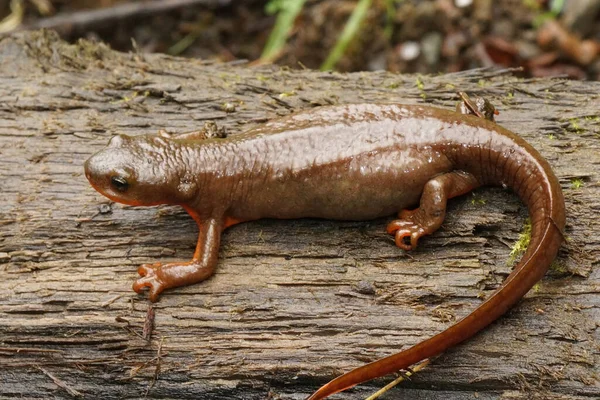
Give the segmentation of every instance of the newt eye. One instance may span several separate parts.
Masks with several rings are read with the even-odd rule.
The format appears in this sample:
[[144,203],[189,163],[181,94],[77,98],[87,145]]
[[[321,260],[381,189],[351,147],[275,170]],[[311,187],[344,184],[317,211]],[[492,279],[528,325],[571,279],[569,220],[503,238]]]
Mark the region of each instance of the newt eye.
[[128,188],[129,185],[126,179],[122,177],[118,176],[113,176],[115,177],[111,177],[111,184],[113,188],[120,192],[126,192]]

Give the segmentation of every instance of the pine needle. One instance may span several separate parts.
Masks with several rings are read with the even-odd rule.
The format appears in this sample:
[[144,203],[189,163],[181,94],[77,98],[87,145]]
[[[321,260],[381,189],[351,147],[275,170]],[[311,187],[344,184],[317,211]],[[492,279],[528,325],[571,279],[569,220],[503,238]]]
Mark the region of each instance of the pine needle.
[[427,366],[431,360],[427,359],[422,362],[418,364],[413,368],[406,372],[396,379],[372,395],[364,400],[375,400],[398,384],[411,376],[415,373]]

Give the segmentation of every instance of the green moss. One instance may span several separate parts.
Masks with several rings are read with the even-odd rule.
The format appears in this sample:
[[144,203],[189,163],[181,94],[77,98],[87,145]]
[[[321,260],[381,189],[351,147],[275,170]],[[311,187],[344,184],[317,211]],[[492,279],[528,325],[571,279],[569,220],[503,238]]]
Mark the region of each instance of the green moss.
[[578,119],[576,118],[573,118],[569,119],[569,131],[576,132],[574,133],[580,134],[584,132],[586,130],[581,127],[581,126]]
[[421,76],[418,76],[415,82],[415,84],[419,90],[424,90],[424,83]]
[[531,223],[528,218],[522,231],[519,235],[518,239],[511,250],[508,260],[508,264],[513,264],[519,256],[520,256],[524,253],[530,242],[531,238]]
[[571,189],[576,190],[581,188],[584,184],[583,180],[579,178],[572,178],[571,181]]
[[549,268],[552,271],[561,274],[561,275],[568,274],[569,272],[568,268],[563,264],[562,264],[556,260],[554,260],[551,264]]
[[472,205],[484,205],[486,204],[486,200],[483,198],[482,197],[478,196],[473,193],[472,195],[471,202]]

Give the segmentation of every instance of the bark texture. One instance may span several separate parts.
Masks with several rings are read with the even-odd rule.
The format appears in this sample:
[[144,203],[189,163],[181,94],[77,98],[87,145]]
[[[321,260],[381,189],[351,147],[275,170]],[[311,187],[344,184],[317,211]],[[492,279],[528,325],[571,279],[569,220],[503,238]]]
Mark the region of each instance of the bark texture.
[[[405,254],[384,231],[387,219],[364,222],[337,222],[314,220],[252,222],[233,227],[224,234],[217,274],[207,282],[167,292],[150,311],[148,301],[130,290],[139,263],[190,259],[196,239],[195,222],[177,207],[133,208],[110,203],[90,187],[81,168],[85,159],[106,144],[111,135],[192,131],[211,119],[234,134],[271,118],[316,105],[364,102],[424,103],[453,108],[457,90],[487,96],[502,110],[497,122],[520,134],[548,158],[562,184],[567,202],[567,241],[549,274],[511,312],[473,339],[435,359],[430,366],[387,394],[387,399],[599,399],[600,331],[600,183],[600,83],[549,79],[519,79],[510,71],[479,70],[435,76],[397,75],[383,72],[344,74],[250,66],[243,63],[219,64],[160,55],[122,54],[88,41],[69,46],[51,33],[40,31],[0,38],[0,389],[0,398],[46,398],[301,399],[334,376],[427,338],[469,312],[496,288],[511,269],[510,255],[526,222],[526,209],[512,193],[498,188],[485,188],[451,201],[447,220],[437,233],[421,241],[418,251]],[[361,399],[392,379],[388,377],[354,389],[338,398]]]

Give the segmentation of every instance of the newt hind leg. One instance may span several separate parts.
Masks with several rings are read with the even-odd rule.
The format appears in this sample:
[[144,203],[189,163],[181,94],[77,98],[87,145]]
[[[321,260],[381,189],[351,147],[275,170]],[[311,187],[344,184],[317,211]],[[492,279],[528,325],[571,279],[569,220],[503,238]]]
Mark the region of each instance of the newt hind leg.
[[441,225],[445,217],[447,200],[453,197],[469,192],[480,185],[476,178],[471,174],[461,171],[455,171],[434,177],[425,184],[418,209],[412,210],[402,210],[399,214],[399,219],[390,222],[387,227],[387,233],[395,235],[395,242],[397,246],[405,250],[412,250],[417,247],[418,241],[421,237],[435,232]]

